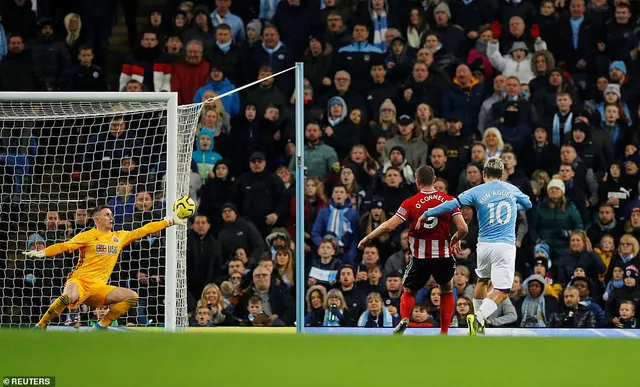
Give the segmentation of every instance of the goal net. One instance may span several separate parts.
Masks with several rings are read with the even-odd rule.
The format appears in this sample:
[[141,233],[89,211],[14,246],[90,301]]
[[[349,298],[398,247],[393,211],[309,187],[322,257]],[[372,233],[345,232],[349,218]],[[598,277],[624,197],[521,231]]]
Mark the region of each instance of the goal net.
[[[68,239],[93,225],[86,212],[97,205],[109,204],[115,214],[114,230],[132,230],[148,222],[165,218],[176,196],[189,194],[192,147],[202,105],[178,106],[172,93],[66,93],[0,93],[0,246],[0,327],[33,326],[53,300],[60,295],[67,276],[77,262],[78,252],[37,260],[23,258],[22,251],[40,249]],[[140,296],[140,304],[117,322],[121,325],[164,326],[171,330],[188,326],[186,300],[186,227],[174,227],[134,242],[123,251],[109,283],[135,290]],[[98,320],[102,311],[82,305],[75,311],[66,311],[52,325],[88,325]]]

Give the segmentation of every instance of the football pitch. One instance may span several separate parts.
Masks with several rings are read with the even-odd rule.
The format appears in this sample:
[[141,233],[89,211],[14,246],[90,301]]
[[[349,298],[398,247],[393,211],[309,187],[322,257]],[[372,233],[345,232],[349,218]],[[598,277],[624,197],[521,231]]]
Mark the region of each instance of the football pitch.
[[16,330],[0,330],[0,376],[55,376],[55,387],[96,386],[300,386],[347,386],[351,387],[368,386],[463,386],[467,387],[536,386],[551,384],[558,386],[602,386],[613,385],[620,366],[638,358],[640,347],[637,340],[613,339],[579,339],[561,338],[389,336],[332,336],[267,333],[255,334],[215,332],[213,327],[211,333],[113,332],[67,332]]

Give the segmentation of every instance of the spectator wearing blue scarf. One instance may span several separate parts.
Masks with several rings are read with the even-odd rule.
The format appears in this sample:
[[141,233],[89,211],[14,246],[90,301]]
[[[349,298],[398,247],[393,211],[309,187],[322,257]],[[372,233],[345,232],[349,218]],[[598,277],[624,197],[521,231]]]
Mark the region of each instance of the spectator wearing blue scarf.
[[379,293],[374,292],[369,294],[367,297],[367,309],[359,318],[357,326],[367,328],[392,328],[398,324],[398,318],[394,318],[388,310],[384,306],[383,300]]
[[341,259],[345,264],[355,265],[357,253],[357,244],[359,239],[358,218],[358,213],[352,207],[350,200],[347,199],[347,192],[344,185],[337,185],[333,187],[332,198],[328,207],[324,208],[319,212],[311,233],[314,244],[319,245],[326,236],[333,237],[338,243],[338,250],[336,257]]

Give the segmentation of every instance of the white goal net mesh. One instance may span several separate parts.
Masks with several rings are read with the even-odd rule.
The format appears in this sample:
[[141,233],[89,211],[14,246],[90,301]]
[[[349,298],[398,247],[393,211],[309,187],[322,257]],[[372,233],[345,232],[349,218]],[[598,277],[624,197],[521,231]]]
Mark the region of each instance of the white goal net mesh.
[[[21,251],[39,249],[67,240],[92,225],[86,213],[97,205],[108,204],[114,212],[116,229],[132,230],[148,222],[164,218],[171,204],[166,201],[166,185],[176,185],[176,196],[189,194],[193,141],[200,113],[201,105],[179,106],[178,111],[177,139],[178,165],[170,165],[167,155],[171,129],[167,124],[167,103],[161,102],[7,102],[0,99],[0,246],[0,326],[7,327],[34,325],[54,299],[60,295],[67,276],[77,262],[77,252],[39,260],[23,258]],[[123,251],[111,277],[110,284],[134,289],[141,296],[139,305],[117,321],[119,325],[160,326],[167,323],[165,305],[175,308],[175,322],[177,328],[188,326],[186,299],[186,227],[179,227],[176,232],[176,249],[168,252],[166,232],[148,236],[133,243]],[[82,305],[76,310],[66,311],[52,325],[86,326],[96,321],[102,311]],[[165,300],[167,256],[174,253],[177,264],[175,300]],[[30,98],[37,101],[39,96],[35,92]]]

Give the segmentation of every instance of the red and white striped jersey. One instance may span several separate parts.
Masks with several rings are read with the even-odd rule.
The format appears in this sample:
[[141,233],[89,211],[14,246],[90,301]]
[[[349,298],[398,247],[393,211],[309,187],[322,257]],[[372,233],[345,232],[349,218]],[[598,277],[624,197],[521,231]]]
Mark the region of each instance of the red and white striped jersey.
[[409,246],[413,257],[419,259],[446,258],[451,257],[450,246],[450,227],[452,216],[461,215],[459,208],[453,211],[453,212],[427,218],[421,229],[415,231],[415,226],[420,216],[428,209],[433,208],[446,201],[455,199],[451,196],[435,191],[422,191],[412,197],[405,200],[397,211],[395,215],[410,223],[408,232]]

